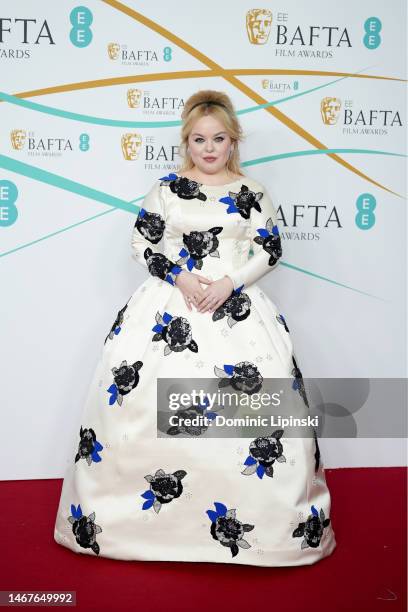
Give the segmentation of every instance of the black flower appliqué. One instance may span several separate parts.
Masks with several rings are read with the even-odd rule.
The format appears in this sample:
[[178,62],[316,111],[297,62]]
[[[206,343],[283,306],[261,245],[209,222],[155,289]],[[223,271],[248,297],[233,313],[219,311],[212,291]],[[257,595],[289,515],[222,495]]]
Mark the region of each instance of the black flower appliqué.
[[265,228],[258,228],[257,231],[259,235],[254,238],[254,242],[263,246],[263,248],[269,255],[268,265],[273,266],[279,260],[282,255],[281,241],[278,226],[273,224],[272,218],[268,218]]
[[184,470],[178,470],[172,473],[165,473],[163,469],[158,469],[154,476],[149,474],[144,477],[150,484],[150,488],[140,495],[146,500],[143,504],[142,509],[145,510],[153,506],[156,513],[160,511],[162,504],[169,503],[180,496],[183,491],[183,486],[181,480],[186,476],[187,472]]
[[236,509],[229,509],[222,503],[218,502],[214,502],[215,510],[207,510],[206,512],[211,521],[210,533],[214,539],[224,546],[230,548],[233,558],[239,553],[239,548],[247,549],[252,546],[243,538],[245,533],[254,529],[254,525],[243,523],[236,518]]
[[129,299],[128,301],[123,308],[118,311],[116,318],[108,334],[105,339],[104,343],[105,345],[108,339],[108,338],[112,340],[114,336],[119,334],[121,330],[124,320],[124,314],[128,306]]
[[298,391],[302,398],[306,406],[309,407],[309,405],[305,390],[302,374],[300,370],[297,365],[294,355],[292,354],[293,369],[292,370],[292,376],[294,376],[294,380],[292,386],[293,389]]
[[177,416],[177,425],[173,425],[169,427],[166,433],[173,436],[180,434],[187,434],[193,436],[199,436],[206,432],[209,426],[210,425],[205,422],[204,417],[209,421],[214,420],[217,416],[216,412],[224,407],[220,406],[214,407],[210,410],[208,410],[209,402],[208,398],[205,398],[203,404],[194,403],[185,408],[178,409],[174,412],[174,416]]
[[214,371],[216,375],[222,379],[219,384],[219,387],[223,387],[230,384],[235,390],[251,394],[258,392],[262,387],[263,378],[260,373],[257,367],[254,363],[247,361],[243,361],[234,365],[228,364],[224,364],[223,370],[217,366],[214,366]]
[[190,271],[194,268],[201,270],[203,265],[203,259],[208,256],[219,258],[220,257],[218,249],[219,243],[217,236],[223,229],[222,227],[213,227],[206,231],[192,231],[188,234],[183,233],[183,242],[186,247],[180,250],[179,255],[183,258],[182,262],[187,264],[188,271]]
[[212,320],[217,321],[222,319],[227,315],[227,323],[231,329],[237,322],[247,319],[250,313],[251,301],[249,295],[242,291],[243,285],[242,285],[235,290],[234,290],[228,298],[216,309],[212,315]]
[[144,257],[146,261],[146,264],[150,274],[168,282],[173,285],[175,284],[175,278],[182,270],[178,262],[173,262],[162,253],[155,252],[149,247],[147,247],[144,252]]
[[80,440],[77,452],[75,458],[75,462],[79,461],[82,458],[86,460],[89,466],[94,462],[99,462],[103,459],[97,453],[104,449],[102,445],[96,438],[95,431],[91,428],[87,428],[83,429],[81,425],[80,430]]
[[238,213],[245,219],[249,219],[253,208],[259,212],[263,212],[259,203],[263,196],[263,192],[255,192],[250,190],[247,185],[242,185],[238,193],[230,191],[228,192],[228,196],[219,199],[219,201],[225,204],[228,204],[227,213]]
[[114,383],[106,390],[112,395],[109,399],[109,404],[112,405],[117,401],[119,405],[122,405],[123,397],[132,391],[138,384],[140,378],[138,373],[143,365],[143,361],[136,361],[131,365],[127,365],[127,361],[123,360],[118,368],[114,367],[111,370],[114,376]]
[[283,446],[280,440],[284,432],[283,428],[275,431],[269,437],[258,437],[250,443],[249,450],[250,453],[244,463],[247,466],[241,473],[245,475],[251,475],[256,472],[257,476],[262,479],[265,473],[268,477],[273,477],[273,464],[275,461],[282,462],[286,462],[286,458],[283,454]]
[[134,226],[144,238],[153,244],[157,244],[162,239],[165,228],[165,219],[158,213],[150,212],[143,208],[140,208],[139,212]]
[[68,518],[68,520],[72,525],[72,531],[75,536],[77,543],[84,548],[91,548],[98,555],[100,551],[99,545],[96,541],[96,535],[102,531],[101,527],[95,523],[95,512],[92,512],[88,517],[83,516],[80,504],[79,503],[77,509],[74,504],[71,504],[71,514]]
[[320,515],[313,504],[311,507],[312,514],[309,515],[306,522],[299,523],[297,528],[293,532],[293,537],[304,537],[301,544],[301,550],[309,547],[316,548],[319,546],[323,534],[323,530],[330,524],[330,518],[326,519],[323,509],[320,510]]
[[172,352],[179,352],[188,349],[194,353],[198,353],[198,346],[196,342],[192,337],[191,325],[186,318],[179,316],[173,316],[166,312],[162,317],[158,311],[155,318],[157,323],[152,329],[155,333],[151,341],[159,341],[163,340],[167,343],[164,351],[164,355],[168,355]]
[[203,201],[207,200],[207,195],[200,191],[200,187],[202,184],[186,177],[179,176],[175,173],[169,173],[168,177],[162,177],[160,184],[169,186],[170,190],[182,199],[189,200],[196,198],[199,200]]

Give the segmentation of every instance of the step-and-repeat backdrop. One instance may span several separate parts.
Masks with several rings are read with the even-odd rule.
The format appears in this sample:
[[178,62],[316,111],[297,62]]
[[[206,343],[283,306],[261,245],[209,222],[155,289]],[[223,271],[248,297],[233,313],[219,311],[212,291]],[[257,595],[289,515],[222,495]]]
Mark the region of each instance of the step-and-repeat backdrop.
[[[344,401],[345,415],[362,408],[374,379],[406,376],[406,172],[406,3],[402,0],[361,0],[357,3],[297,2],[293,0],[255,5],[245,0],[193,2],[92,0],[83,2],[42,0],[38,2],[5,0],[0,7],[0,145],[1,389],[1,479],[60,477],[68,460],[88,388],[106,336],[119,310],[148,274],[131,257],[130,236],[142,198],[156,180],[179,167],[180,116],[185,100],[198,89],[218,89],[230,94],[246,135],[240,148],[243,171],[266,185],[278,211],[283,247],[282,265],[259,282],[287,319],[303,377],[355,378],[354,400]],[[326,467],[353,465],[400,465],[401,440],[321,439]]]

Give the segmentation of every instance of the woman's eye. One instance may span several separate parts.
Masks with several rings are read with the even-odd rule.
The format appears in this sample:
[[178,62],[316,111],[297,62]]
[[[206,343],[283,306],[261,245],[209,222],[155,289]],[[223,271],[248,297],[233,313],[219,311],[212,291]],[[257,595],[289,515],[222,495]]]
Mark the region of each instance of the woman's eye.
[[[219,141],[223,141],[224,139],[224,137],[218,136],[220,137],[216,137],[215,140]],[[202,141],[204,139],[200,138],[196,138],[195,141],[196,142]]]

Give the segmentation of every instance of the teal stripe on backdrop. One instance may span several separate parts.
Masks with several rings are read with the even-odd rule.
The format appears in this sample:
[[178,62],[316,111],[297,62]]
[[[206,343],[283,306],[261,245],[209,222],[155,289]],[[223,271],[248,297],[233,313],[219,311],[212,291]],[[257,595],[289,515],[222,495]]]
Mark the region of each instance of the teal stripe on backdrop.
[[[81,196],[89,198],[102,203],[107,204],[113,208],[51,233],[38,239],[29,242],[7,251],[0,253],[0,258],[64,232],[96,219],[115,210],[120,209],[130,212],[135,213],[139,212],[140,206],[135,205],[135,202],[143,200],[145,196],[141,196],[136,199],[129,202],[110,195],[106,193],[89,187],[47,171],[3,155],[0,155],[0,167],[5,169],[71,192]],[[365,295],[378,299],[384,299],[379,297],[309,271],[303,268],[281,261],[280,265],[296,270],[304,274]],[[263,163],[267,160],[278,159],[294,155],[308,153],[306,152],[293,152],[290,154],[281,154],[257,160],[251,160],[247,162],[243,162],[242,166],[256,165],[259,163]],[[332,152],[343,151],[335,149]]]
[[39,181],[76,194],[129,212],[138,212],[139,208],[126,201],[101,191],[45,170],[0,154],[0,167],[35,180]]
[[[138,198],[129,202],[110,195],[102,191],[95,189],[74,181],[7,156],[0,154],[0,167],[6,170],[40,181],[94,200],[134,213],[138,212],[139,207],[132,204],[135,202],[141,200],[144,196]],[[332,149],[315,149],[300,151],[294,151],[267,156],[260,158],[242,162],[241,167],[247,167],[254,166],[268,162],[294,157],[313,155],[320,155],[330,153],[343,153],[366,154],[386,155],[402,157],[407,157],[407,155],[393,152],[364,149],[343,149],[336,148]],[[165,170],[162,174],[166,174]]]

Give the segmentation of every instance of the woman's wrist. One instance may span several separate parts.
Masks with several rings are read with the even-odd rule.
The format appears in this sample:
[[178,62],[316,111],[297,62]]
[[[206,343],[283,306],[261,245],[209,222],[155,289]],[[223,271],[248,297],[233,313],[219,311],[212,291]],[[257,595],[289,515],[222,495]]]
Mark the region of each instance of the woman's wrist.
[[229,275],[225,274],[224,277],[225,278],[229,279],[229,280],[231,284],[231,290],[234,290],[235,289],[233,280],[232,279]]
[[175,283],[177,286],[177,280],[183,272],[185,272],[183,273],[187,272],[186,270],[182,269],[177,273],[177,274],[175,278]]

